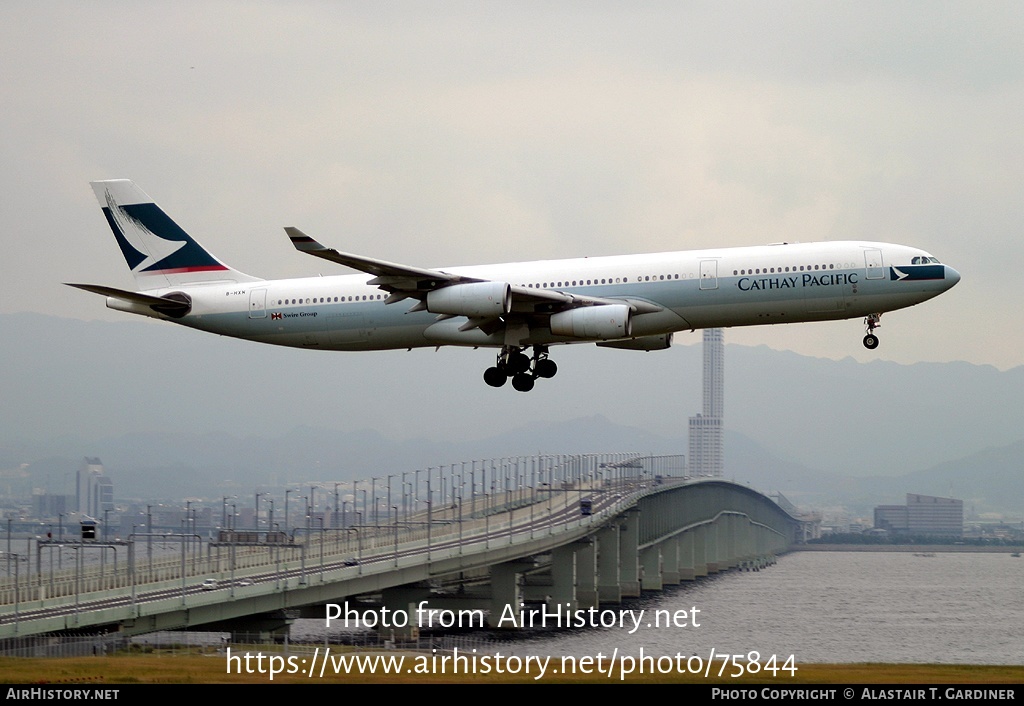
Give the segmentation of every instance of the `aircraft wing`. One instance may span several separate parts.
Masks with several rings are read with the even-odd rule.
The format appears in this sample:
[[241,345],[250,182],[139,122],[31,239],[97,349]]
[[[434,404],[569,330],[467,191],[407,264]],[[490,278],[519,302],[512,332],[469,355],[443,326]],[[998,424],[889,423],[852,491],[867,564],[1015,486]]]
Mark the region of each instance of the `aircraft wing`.
[[324,246],[297,228],[287,226],[285,230],[295,248],[300,251],[376,276],[370,283],[378,285],[388,285],[396,289],[428,290],[446,284],[481,281],[435,270],[417,268],[343,252]]
[[[413,267],[338,251],[323,245],[297,228],[287,226],[285,230],[295,248],[300,251],[373,275],[369,283],[389,292],[388,304],[408,298],[419,298],[422,303],[409,311],[425,309],[422,302],[428,292],[456,284],[482,282],[486,280],[436,270]],[[619,305],[628,303],[635,314],[660,311],[662,307],[642,300],[602,298],[553,290],[529,288],[518,285],[511,285],[512,313],[529,314],[547,314],[582,306]]]

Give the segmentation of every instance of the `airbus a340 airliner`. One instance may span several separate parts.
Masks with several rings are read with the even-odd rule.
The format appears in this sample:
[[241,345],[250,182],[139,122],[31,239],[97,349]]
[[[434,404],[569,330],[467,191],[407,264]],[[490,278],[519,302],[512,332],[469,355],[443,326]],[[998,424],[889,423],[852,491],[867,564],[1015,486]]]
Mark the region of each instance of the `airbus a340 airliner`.
[[135,280],[138,292],[87,284],[69,285],[105,296],[109,308],[166,320],[213,333],[284,346],[351,351],[451,345],[498,348],[496,363],[484,372],[484,381],[497,388],[510,379],[515,390],[530,391],[537,378],[553,378],[558,368],[549,355],[551,345],[578,343],[642,351],[668,349],[676,330],[863,318],[868,332],[862,341],[869,350],[879,345],[875,331],[882,313],[921,303],[953,287],[961,278],[957,271],[917,248],[877,242],[819,242],[429,269],[407,266],[336,251],[291,227],[285,229],[296,249],[366,274],[275,280],[264,280],[236,271],[208,253],[130,180],[93,181],[92,186]]

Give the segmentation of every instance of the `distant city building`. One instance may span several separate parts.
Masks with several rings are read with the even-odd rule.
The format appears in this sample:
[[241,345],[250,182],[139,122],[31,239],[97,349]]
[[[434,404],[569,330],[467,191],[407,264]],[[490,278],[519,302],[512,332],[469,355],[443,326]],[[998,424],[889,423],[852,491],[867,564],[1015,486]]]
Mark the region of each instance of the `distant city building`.
[[53,518],[67,513],[74,498],[64,495],[51,494],[38,489],[33,491],[32,498],[32,516],[39,519]]
[[722,329],[704,329],[703,336],[703,382],[702,413],[689,418],[689,461],[690,475],[720,477],[724,475],[724,346]]
[[891,533],[908,533],[909,529],[908,510],[906,505],[885,505],[881,506],[876,506],[874,510],[874,528],[887,531]]
[[105,510],[114,511],[113,492],[113,481],[105,475],[101,459],[88,457],[83,460],[83,464],[77,473],[76,480],[76,512],[94,518],[100,518]]
[[963,500],[947,498],[907,493],[906,504],[902,506],[892,505],[877,506],[874,511],[874,527],[896,534],[955,537],[959,538],[963,536]]
[[256,521],[255,508],[251,507],[239,507],[231,528],[239,530],[256,529]]

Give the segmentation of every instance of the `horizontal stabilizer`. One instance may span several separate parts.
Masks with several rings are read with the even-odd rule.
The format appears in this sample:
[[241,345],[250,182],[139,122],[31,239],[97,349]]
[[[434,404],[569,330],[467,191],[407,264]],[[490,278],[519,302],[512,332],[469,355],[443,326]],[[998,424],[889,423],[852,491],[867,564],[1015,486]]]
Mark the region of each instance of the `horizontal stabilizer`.
[[128,302],[149,306],[157,311],[173,316],[177,314],[182,315],[188,312],[192,306],[189,302],[171,298],[155,296],[137,292],[132,292],[111,287],[99,285],[68,283],[66,285],[104,296],[122,300]]

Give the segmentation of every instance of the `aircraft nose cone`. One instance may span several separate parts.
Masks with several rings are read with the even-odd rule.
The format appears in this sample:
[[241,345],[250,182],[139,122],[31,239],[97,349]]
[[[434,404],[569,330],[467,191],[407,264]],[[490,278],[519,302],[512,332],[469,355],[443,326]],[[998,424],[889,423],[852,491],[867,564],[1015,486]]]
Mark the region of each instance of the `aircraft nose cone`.
[[953,268],[947,265],[945,268],[945,280],[948,284],[948,288],[951,288],[957,284],[960,280],[961,276],[959,272]]

